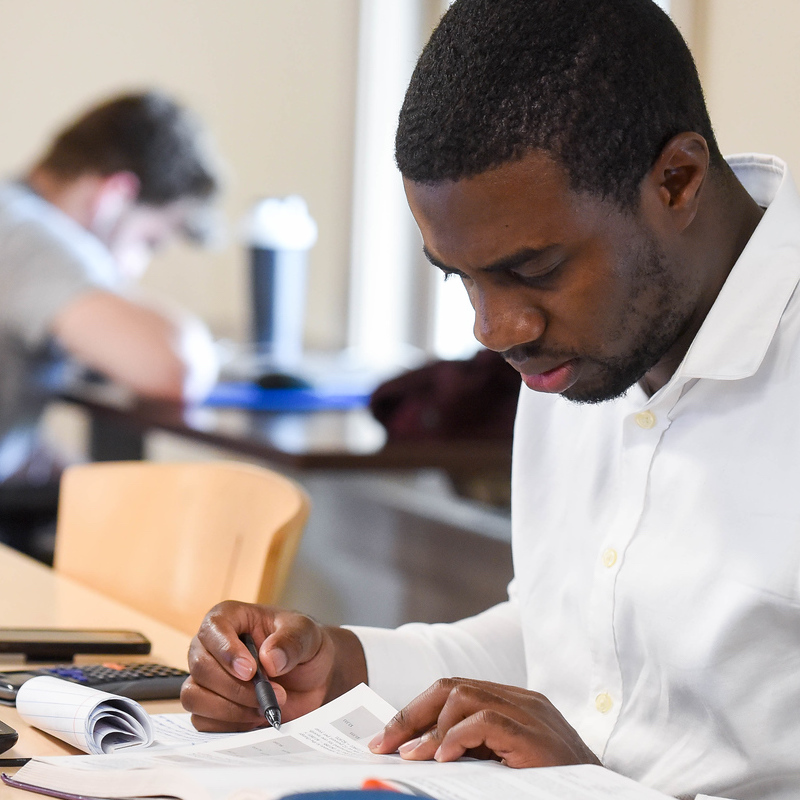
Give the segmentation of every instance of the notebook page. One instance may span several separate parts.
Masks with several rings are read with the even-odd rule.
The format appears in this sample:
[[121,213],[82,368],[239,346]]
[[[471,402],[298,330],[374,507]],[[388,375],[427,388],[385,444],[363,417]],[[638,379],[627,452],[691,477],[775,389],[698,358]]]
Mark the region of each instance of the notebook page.
[[20,687],[16,702],[17,711],[26,722],[88,753],[95,754],[111,753],[126,748],[151,744],[153,740],[153,731],[149,716],[137,702],[78,684],[48,676],[38,676],[27,681]]

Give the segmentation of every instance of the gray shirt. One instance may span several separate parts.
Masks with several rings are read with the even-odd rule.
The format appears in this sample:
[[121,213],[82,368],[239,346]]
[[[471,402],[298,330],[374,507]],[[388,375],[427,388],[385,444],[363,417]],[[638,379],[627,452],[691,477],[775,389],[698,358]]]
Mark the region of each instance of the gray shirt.
[[60,210],[37,195],[22,182],[0,183],[0,481],[4,480],[24,463],[35,445],[38,423],[48,397],[47,385],[64,362],[64,357],[50,336],[52,321],[61,309],[85,291],[99,288],[113,291],[119,287],[120,280],[111,254],[97,238]]

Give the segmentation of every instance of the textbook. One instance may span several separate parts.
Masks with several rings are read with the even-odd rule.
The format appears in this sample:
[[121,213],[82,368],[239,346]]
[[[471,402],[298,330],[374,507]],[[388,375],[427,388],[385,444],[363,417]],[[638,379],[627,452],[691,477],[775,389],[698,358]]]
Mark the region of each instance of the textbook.
[[186,800],[276,800],[296,792],[329,789],[353,789],[375,781],[390,783],[409,794],[440,800],[476,800],[488,797],[523,800],[665,800],[667,796],[603,768],[591,765],[534,769],[512,769],[497,762],[466,759],[450,763],[404,761],[397,755],[374,755],[366,744],[396,713],[394,708],[363,684],[322,707],[277,729],[269,728],[238,734],[217,734],[212,738],[170,747],[144,744],[101,755],[51,757],[31,760],[11,778],[2,776],[7,785],[57,796],[78,795],[84,798],[137,798],[168,796]]

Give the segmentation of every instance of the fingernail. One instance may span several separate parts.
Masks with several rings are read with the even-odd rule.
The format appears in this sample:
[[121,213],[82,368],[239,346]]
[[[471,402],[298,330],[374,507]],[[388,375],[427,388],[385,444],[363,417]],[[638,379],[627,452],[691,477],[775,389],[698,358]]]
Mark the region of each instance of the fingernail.
[[369,749],[373,750],[379,748],[383,741],[385,732],[381,731],[370,741],[368,745]]
[[249,660],[242,658],[235,658],[233,664],[233,669],[238,678],[245,680],[249,680],[252,675],[252,668],[251,663]]
[[287,666],[288,658],[286,654],[283,650],[278,648],[270,650],[270,653],[276,674],[281,674]]
[[402,745],[398,749],[401,754],[409,753],[414,750],[421,743],[422,739],[421,737],[418,737],[408,741]]

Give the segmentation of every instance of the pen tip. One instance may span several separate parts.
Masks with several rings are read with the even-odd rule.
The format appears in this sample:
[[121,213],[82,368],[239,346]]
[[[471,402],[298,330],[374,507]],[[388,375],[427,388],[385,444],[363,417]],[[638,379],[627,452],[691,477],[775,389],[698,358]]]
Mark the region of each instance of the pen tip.
[[281,725],[281,715],[279,710],[275,709],[268,709],[266,712],[267,719],[273,728],[280,731]]

